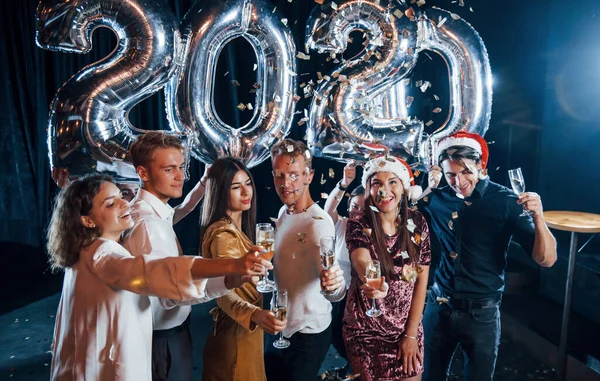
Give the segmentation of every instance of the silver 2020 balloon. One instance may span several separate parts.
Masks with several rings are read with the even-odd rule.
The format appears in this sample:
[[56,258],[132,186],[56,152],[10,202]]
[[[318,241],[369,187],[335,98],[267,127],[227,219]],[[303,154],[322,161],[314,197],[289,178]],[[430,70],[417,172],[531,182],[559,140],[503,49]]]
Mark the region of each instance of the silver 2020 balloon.
[[76,74],[59,89],[51,105],[48,130],[48,143],[51,166],[67,169],[74,176],[102,170],[114,172],[121,177],[128,178],[136,177],[133,169],[128,163],[128,145],[135,135],[144,132],[133,127],[128,120],[127,114],[135,105],[162,88],[175,69],[175,52],[179,37],[176,21],[170,9],[160,0],[73,0],[69,1],[43,0],[38,5],[36,16],[37,23],[36,40],[38,46],[46,49],[72,53],[87,53],[92,49],[91,34],[96,27],[107,27],[113,30],[117,37],[117,47],[113,53],[103,60],[88,66]]
[[[184,47],[181,68],[169,83],[166,90],[167,100],[167,111],[172,130],[185,133],[193,139],[192,154],[201,161],[209,163],[222,156],[232,156],[240,158],[249,167],[255,166],[269,157],[270,147],[287,135],[291,126],[294,107],[293,100],[296,80],[295,47],[290,31],[267,0],[210,0],[197,2],[187,13],[181,23]],[[216,113],[214,101],[215,73],[219,56],[225,44],[238,37],[245,38],[254,49],[257,59],[257,79],[256,100],[252,118],[246,125],[236,129],[224,123]]]

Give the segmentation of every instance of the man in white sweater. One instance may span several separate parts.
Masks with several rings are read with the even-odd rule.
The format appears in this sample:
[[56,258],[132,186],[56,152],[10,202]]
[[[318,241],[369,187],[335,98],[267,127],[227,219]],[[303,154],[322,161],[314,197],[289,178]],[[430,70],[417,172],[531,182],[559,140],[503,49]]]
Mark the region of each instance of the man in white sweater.
[[[311,165],[312,157],[304,143],[287,139],[272,147],[271,153],[275,188],[284,205],[280,210],[277,222],[274,260],[274,272],[277,288],[288,290],[288,324],[283,333],[292,345],[280,352],[282,359],[267,362],[269,379],[302,381],[315,379],[331,342],[331,303],[342,299],[345,293],[343,273],[336,262],[327,272],[321,267],[319,242],[322,237],[335,235],[334,226],[330,216],[312,200],[309,189],[313,176]],[[321,292],[321,288],[329,290],[331,294],[324,296]]]

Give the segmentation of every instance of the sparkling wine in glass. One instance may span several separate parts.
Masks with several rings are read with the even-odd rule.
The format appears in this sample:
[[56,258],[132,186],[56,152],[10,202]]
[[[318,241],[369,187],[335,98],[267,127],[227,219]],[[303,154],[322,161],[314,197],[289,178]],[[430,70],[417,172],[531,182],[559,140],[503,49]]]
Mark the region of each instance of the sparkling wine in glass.
[[[271,310],[275,316],[275,318],[281,321],[285,320],[287,316],[288,298],[288,292],[284,289],[278,289],[273,291],[273,295],[271,305]],[[286,348],[290,346],[290,342],[283,337],[283,333],[282,330],[279,334],[279,339],[272,343],[275,348],[282,349]]]
[[[329,236],[325,236],[320,239],[320,259],[322,267],[327,270],[334,264],[335,260],[335,241],[334,237]],[[320,294],[327,295],[332,295],[336,291],[330,291],[322,289]]]
[[[275,231],[273,227],[270,223],[258,223],[256,226],[256,239],[257,245],[262,247],[267,252],[259,254],[265,259],[271,261],[273,257],[274,253]],[[260,276],[260,279],[257,283],[257,290],[262,293],[269,293],[275,290],[275,283],[268,278],[269,273],[267,269],[265,269],[265,275]]]
[[[381,275],[381,271],[380,262],[376,260],[372,260],[367,263],[366,272],[367,284],[372,287],[377,289],[381,287],[382,280]],[[382,315],[382,311],[377,308],[376,300],[372,298],[372,305],[371,309],[367,310],[366,313],[369,317],[377,317]]]
[[[509,177],[510,182],[513,190],[517,195],[521,194],[525,192],[525,182],[522,173],[521,168],[517,168],[515,169],[511,169],[508,171]],[[519,216],[527,216],[531,215],[531,212],[525,208],[523,204],[523,211]]]

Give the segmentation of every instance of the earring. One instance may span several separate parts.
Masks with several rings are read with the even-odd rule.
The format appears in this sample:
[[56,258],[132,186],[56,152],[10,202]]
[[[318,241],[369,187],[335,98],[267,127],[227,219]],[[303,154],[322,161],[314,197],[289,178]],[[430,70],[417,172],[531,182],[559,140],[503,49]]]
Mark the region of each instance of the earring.
[[90,226],[90,228],[94,228],[97,226],[94,224]]

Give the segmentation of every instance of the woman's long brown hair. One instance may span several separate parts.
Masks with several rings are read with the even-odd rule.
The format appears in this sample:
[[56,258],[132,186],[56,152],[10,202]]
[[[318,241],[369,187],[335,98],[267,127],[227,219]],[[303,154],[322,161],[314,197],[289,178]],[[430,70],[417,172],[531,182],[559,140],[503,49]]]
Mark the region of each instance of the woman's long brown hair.
[[398,237],[395,244],[389,253],[384,231],[375,211],[370,206],[375,206],[370,193],[370,177],[367,182],[365,206],[365,216],[369,224],[372,228],[371,238],[378,254],[378,258],[380,262],[382,275],[391,280],[398,280],[398,278],[394,273],[394,261],[393,256],[401,251],[407,251],[411,263],[418,264],[420,254],[417,246],[411,239],[411,235],[407,228],[408,219],[414,216],[408,204],[407,191],[403,190],[399,212],[396,220],[398,225]]

